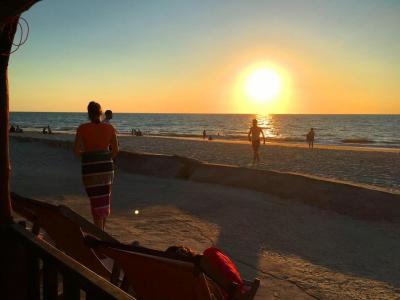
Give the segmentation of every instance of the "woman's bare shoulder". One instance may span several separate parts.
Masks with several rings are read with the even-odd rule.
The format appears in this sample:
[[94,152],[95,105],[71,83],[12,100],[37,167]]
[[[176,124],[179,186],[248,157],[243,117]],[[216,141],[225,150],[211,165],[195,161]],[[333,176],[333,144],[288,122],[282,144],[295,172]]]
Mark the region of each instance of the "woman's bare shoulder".
[[83,130],[81,129],[88,128],[89,127],[91,123],[89,122],[85,123],[83,123],[78,126],[78,130]]
[[112,124],[106,123],[101,123],[99,124],[102,132],[109,134],[116,134],[116,131]]

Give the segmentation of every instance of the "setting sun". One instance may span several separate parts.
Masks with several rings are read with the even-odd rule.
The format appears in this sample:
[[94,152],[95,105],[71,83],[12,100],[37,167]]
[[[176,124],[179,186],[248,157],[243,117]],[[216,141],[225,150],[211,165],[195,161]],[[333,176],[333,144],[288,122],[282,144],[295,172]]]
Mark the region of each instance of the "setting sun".
[[293,88],[292,80],[290,75],[290,71],[282,67],[280,62],[275,62],[264,60],[241,66],[241,70],[238,74],[236,82],[233,91],[235,107],[239,111],[243,113],[261,113],[265,114],[276,113],[281,113],[288,109],[289,105],[292,104]]
[[278,96],[281,90],[282,83],[282,79],[276,71],[272,69],[259,69],[252,72],[248,77],[245,84],[246,86],[246,92],[249,97],[253,100],[258,102],[262,102],[270,100]]

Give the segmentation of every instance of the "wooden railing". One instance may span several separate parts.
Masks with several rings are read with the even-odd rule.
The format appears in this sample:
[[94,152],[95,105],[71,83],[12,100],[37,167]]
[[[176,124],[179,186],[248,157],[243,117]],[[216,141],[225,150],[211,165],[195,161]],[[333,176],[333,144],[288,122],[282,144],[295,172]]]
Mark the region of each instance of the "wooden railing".
[[27,279],[27,295],[29,300],[46,300],[57,299],[76,300],[86,299],[90,300],[95,299],[102,299],[106,300],[113,299],[132,300],[133,298],[120,289],[96,274],[65,254],[49,244],[36,237],[21,226],[16,224],[11,224],[7,230],[7,239],[11,240],[25,249],[26,257],[20,259],[20,263],[23,263],[22,269],[26,271]]

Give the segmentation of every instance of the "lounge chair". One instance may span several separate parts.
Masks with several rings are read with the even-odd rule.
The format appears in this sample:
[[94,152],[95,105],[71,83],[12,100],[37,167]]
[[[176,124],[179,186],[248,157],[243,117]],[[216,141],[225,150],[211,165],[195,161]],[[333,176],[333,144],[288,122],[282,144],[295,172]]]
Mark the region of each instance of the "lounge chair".
[[110,247],[99,246],[98,249],[104,254],[113,259],[122,269],[125,275],[125,281],[129,281],[129,287],[134,291],[133,295],[139,299],[144,300],[157,300],[161,299],[166,300],[210,300],[214,299],[211,295],[205,275],[199,270],[196,267],[193,263],[174,259],[123,250]]
[[85,234],[89,234],[101,240],[111,242],[118,242],[115,239],[64,205],[54,205],[40,201],[22,197],[14,193],[11,194],[13,210],[20,215],[32,223],[32,232],[38,236],[42,228],[45,231],[56,247],[99,275],[115,284],[118,284],[120,270],[114,263],[114,268],[108,267],[101,261],[95,251],[86,245],[84,239]]
[[[139,299],[218,299],[241,300],[252,300],[254,297],[260,284],[260,279],[255,279],[252,281],[244,280],[244,292],[240,292],[239,286],[225,278],[201,255],[193,257],[173,257],[166,252],[139,246],[127,245],[120,243],[101,241],[88,235],[85,239],[88,245],[113,259],[119,265],[126,275],[123,285],[125,288],[130,285]],[[219,288],[222,288],[228,295],[224,295]],[[185,282],[185,290],[180,282]]]

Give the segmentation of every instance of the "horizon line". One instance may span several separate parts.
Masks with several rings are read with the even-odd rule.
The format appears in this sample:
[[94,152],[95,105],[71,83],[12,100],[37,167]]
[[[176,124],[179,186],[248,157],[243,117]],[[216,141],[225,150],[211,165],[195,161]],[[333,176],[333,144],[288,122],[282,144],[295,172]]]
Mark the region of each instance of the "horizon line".
[[[199,112],[142,112],[127,112],[113,111],[114,114],[172,114],[201,115],[199,114],[206,115],[262,115],[264,114],[258,113],[221,113]],[[264,115],[389,115],[400,115],[400,113],[268,113]],[[10,113],[87,113],[87,111],[10,111]]]

